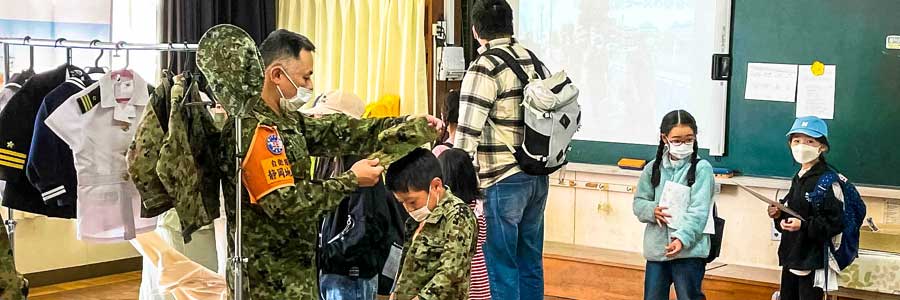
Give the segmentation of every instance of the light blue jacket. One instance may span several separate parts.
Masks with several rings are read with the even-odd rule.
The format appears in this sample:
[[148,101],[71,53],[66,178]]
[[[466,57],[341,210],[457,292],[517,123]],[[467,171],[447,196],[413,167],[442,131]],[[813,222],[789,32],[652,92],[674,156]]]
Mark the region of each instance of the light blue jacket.
[[[710,240],[709,235],[703,233],[713,201],[713,197],[715,186],[714,176],[711,165],[705,160],[701,160],[697,164],[695,176],[695,182],[691,188],[689,204],[686,212],[682,217],[682,228],[676,230],[663,225],[662,227],[658,225],[654,216],[654,210],[658,205],[666,182],[671,181],[687,186],[687,176],[690,166],[685,160],[673,162],[666,156],[660,166],[660,183],[655,189],[651,182],[653,162],[648,163],[642,172],[633,204],[633,211],[641,223],[647,224],[644,232],[643,253],[645,258],[649,261],[665,261],[684,258],[707,258],[710,248]],[[671,242],[670,238],[676,238],[682,241],[683,249],[674,258],[665,257],[665,247]]]

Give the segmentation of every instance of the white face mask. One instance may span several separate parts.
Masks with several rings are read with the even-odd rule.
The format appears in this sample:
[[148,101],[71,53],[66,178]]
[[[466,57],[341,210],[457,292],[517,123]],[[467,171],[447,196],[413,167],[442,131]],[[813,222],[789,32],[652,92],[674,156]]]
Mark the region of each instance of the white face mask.
[[281,96],[279,103],[280,107],[285,111],[296,111],[300,109],[303,105],[311,99],[313,94],[312,90],[296,85],[295,83],[284,68],[279,66],[279,68],[283,71],[285,76],[289,81],[296,89],[296,94],[291,98],[286,98],[283,92],[280,87],[276,85],[276,88]]
[[803,164],[811,162],[818,158],[820,154],[820,148],[808,145],[802,144],[799,144],[791,146],[792,153],[794,158],[798,163]]
[[409,212],[409,215],[417,222],[421,223],[430,215],[431,211],[428,207],[431,198],[432,190],[429,186],[428,196],[427,194],[426,204],[422,207],[413,211]]
[[689,143],[683,143],[676,146],[668,143],[669,153],[678,160],[682,160],[691,156],[694,152],[694,142]]

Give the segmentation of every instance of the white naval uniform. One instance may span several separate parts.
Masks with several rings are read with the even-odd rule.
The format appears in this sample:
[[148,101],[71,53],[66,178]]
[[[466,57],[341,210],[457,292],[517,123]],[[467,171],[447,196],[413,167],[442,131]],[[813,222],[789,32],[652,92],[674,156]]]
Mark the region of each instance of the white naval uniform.
[[[126,152],[134,137],[139,121],[150,98],[147,82],[134,72],[133,80],[110,73],[104,76],[97,82],[69,98],[46,119],[45,124],[70,146],[74,155],[78,182],[77,222],[79,239],[97,242],[113,242],[133,239],[137,234],[155,230],[156,218],[140,218],[141,198],[127,171]],[[99,88],[101,102],[95,106],[84,102],[82,97]]]

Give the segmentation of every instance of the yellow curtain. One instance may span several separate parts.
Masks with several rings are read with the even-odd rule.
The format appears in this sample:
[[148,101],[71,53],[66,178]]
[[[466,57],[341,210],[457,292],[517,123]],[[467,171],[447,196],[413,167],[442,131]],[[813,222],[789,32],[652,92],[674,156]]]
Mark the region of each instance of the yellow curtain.
[[315,58],[313,79],[316,93],[321,93],[336,89],[352,91],[368,102],[374,102],[384,95],[393,94],[400,97],[400,114],[424,114],[428,113],[425,38],[425,0],[281,0],[278,4],[277,27],[300,33],[310,38],[317,47]]

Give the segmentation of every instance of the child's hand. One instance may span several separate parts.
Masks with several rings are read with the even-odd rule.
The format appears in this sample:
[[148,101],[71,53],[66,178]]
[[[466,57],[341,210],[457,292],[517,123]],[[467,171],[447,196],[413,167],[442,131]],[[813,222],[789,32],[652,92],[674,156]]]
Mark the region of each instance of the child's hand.
[[661,207],[656,207],[654,211],[654,215],[657,221],[657,223],[664,224],[668,224],[668,222],[666,218],[671,217],[671,215],[663,211],[668,209],[667,207],[663,207],[659,206]]
[[434,128],[435,130],[439,132],[444,129],[444,124],[442,120],[436,117],[431,115],[427,115],[426,118],[430,127]]
[[673,238],[671,243],[670,244],[666,246],[666,251],[665,256],[671,258],[675,256],[681,252],[683,248],[683,243],[678,239],[677,238]]
[[774,205],[770,205],[768,208],[768,214],[770,218],[776,219],[780,217],[781,215],[781,211]]
[[781,225],[782,229],[791,232],[795,232],[800,230],[802,221],[796,218],[789,218],[787,219],[782,221],[780,225]]

